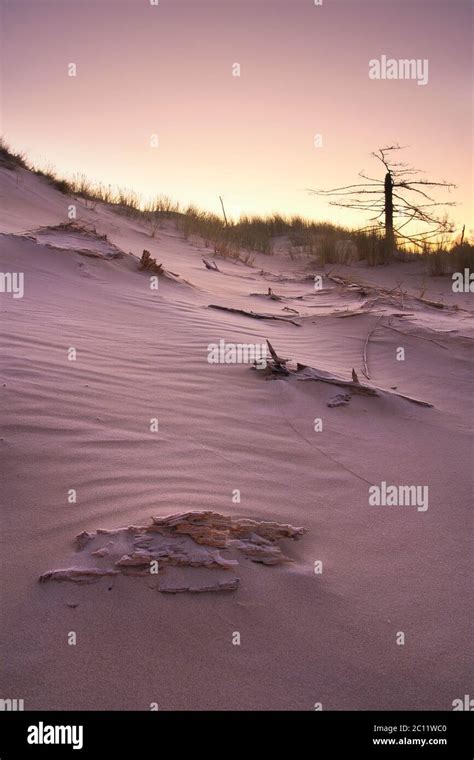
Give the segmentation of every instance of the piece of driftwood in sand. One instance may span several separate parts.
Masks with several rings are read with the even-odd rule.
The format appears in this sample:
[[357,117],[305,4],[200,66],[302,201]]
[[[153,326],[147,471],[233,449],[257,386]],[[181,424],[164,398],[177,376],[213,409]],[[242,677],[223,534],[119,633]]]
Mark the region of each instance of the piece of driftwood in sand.
[[272,375],[290,375],[290,370],[285,366],[291,359],[279,357],[276,352],[272,345],[267,338],[266,341],[270,354],[271,358],[267,366],[267,370],[269,370]]
[[260,297],[267,298],[271,300],[278,301],[285,300],[283,297],[278,295],[274,293],[271,287],[268,287],[267,293],[250,293],[250,296],[255,297]]
[[169,593],[171,594],[184,593],[228,592],[237,590],[239,583],[239,578],[237,577],[227,579],[208,583],[207,586],[205,583],[195,584],[188,584],[184,583],[181,585],[174,583],[168,586],[163,583],[158,590],[163,593]]
[[363,367],[362,371],[364,375],[367,379],[370,379],[368,364],[368,360],[367,355],[369,342],[371,337],[379,326],[383,316],[380,316],[376,323],[368,333],[365,340],[364,344],[363,353]]
[[292,324],[296,326],[302,326],[298,322],[286,317],[275,315],[258,313],[253,311],[249,311],[212,304],[207,307],[209,308],[216,309],[242,315],[256,319],[265,320],[274,320],[281,321]]
[[244,518],[235,518],[210,511],[193,511],[171,515],[166,517],[152,517],[153,524],[147,528],[148,532],[158,532],[164,535],[191,535],[196,543],[224,548],[229,545],[229,541],[237,537],[243,542],[247,541],[261,543],[260,539],[264,539],[263,543],[270,542],[266,545],[274,545],[277,540],[284,538],[291,538],[297,540],[306,533],[306,529],[288,524]]
[[[389,318],[389,323],[381,326],[385,328],[389,329],[398,333],[404,336],[408,336],[419,339],[434,343],[436,345],[444,349],[444,350],[448,350],[448,347],[433,339],[425,336],[417,335],[416,333],[404,331],[398,329],[392,326]],[[390,316],[395,316],[394,314]]]
[[139,270],[148,272],[175,280],[180,278],[179,274],[173,272],[165,269],[161,263],[157,263],[156,259],[152,258],[150,252],[146,250],[144,250],[139,263]]
[[163,264],[157,264],[156,259],[152,258],[150,252],[144,249],[140,260],[139,267],[140,270],[148,271],[157,274],[164,274]]
[[282,375],[289,376],[295,376],[298,381],[318,381],[349,389],[353,394],[371,396],[393,395],[404,399],[412,403],[427,407],[433,407],[433,404],[390,390],[383,389],[375,386],[366,384],[359,381],[356,371],[352,368],[352,379],[348,380],[319,369],[305,365],[297,362],[295,367],[288,366],[289,359],[283,359],[278,356],[275,350],[267,339],[270,355],[265,370],[261,370],[262,374],[278,376]]
[[211,262],[204,258],[202,258],[202,260],[206,268],[207,269],[211,271],[215,271],[219,272],[220,271],[215,262],[216,261]]
[[104,578],[115,578],[120,575],[141,577],[156,582],[153,587],[164,593],[194,593],[232,591],[237,589],[239,581],[236,571],[242,556],[256,563],[267,565],[277,565],[291,562],[278,544],[281,539],[299,540],[306,532],[304,528],[273,522],[243,518],[239,519],[209,511],[193,511],[152,518],[151,524],[144,526],[132,526],[117,530],[100,529],[95,532],[81,532],[75,540],[76,555],[72,566],[49,571],[40,576],[40,581],[68,581],[82,584],[97,582]]
[[[327,274],[326,277],[337,285],[351,291],[357,292],[363,297],[370,295],[375,296],[374,300],[383,300],[400,305],[405,309],[405,298],[409,300],[413,300],[431,308],[439,310],[456,311],[466,311],[455,304],[451,305],[445,304],[402,291],[400,285],[395,288],[390,289],[379,286],[352,282],[341,276]],[[398,290],[398,300],[396,294]]]
[[348,405],[352,397],[350,393],[338,393],[327,402],[327,406],[331,408],[336,407],[344,406]]
[[[118,251],[109,253],[102,254],[102,253],[86,249],[75,249],[74,252],[82,256],[90,258],[103,259],[109,260],[112,259],[119,259],[124,257],[125,255],[122,251]],[[55,247],[46,243],[46,247],[51,248]]]
[[[360,395],[375,396],[379,396],[379,389],[359,382],[358,379],[346,380],[345,379],[318,369],[298,364],[297,374],[299,375],[297,379],[301,381],[318,381],[331,384],[350,389],[352,393]],[[352,369],[352,377],[358,377],[354,369]]]
[[[319,381],[336,385],[350,389],[352,393],[360,395],[374,396],[389,395],[397,396],[415,404],[427,407],[433,407],[433,404],[393,391],[362,383],[353,379],[349,381],[339,377],[311,367],[305,367],[298,371],[303,373],[297,380],[308,381]],[[352,369],[353,376],[357,377],[356,373]]]

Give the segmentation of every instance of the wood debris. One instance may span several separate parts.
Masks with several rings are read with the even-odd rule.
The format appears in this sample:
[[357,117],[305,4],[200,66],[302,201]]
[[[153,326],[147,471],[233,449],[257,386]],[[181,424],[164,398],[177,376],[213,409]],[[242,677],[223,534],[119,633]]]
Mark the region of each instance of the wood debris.
[[344,406],[348,405],[352,397],[350,393],[341,393],[337,394],[333,397],[327,402],[327,406],[331,408],[336,407]]
[[[269,565],[283,564],[291,561],[282,551],[278,541],[282,539],[299,539],[306,533],[306,529],[284,524],[243,518],[239,519],[209,511],[194,511],[153,518],[149,526],[132,526],[119,530],[99,530],[95,532],[83,532],[76,537],[76,559],[73,566],[49,571],[40,576],[40,581],[69,581],[77,583],[93,583],[107,576],[136,576],[156,578],[158,582],[156,588],[165,593],[201,593],[209,591],[233,591],[238,587],[239,579],[235,574],[241,555],[254,562]],[[157,565],[157,572],[153,573],[153,563]]]
[[299,327],[301,324],[289,318],[283,316],[268,314],[257,313],[257,312],[233,308],[214,304],[210,304],[208,308],[216,309],[249,317],[256,319],[265,320],[273,320],[282,321]]
[[400,397],[415,404],[427,407],[433,407],[433,404],[390,390],[383,389],[376,386],[366,384],[359,381],[356,371],[352,367],[351,380],[346,379],[332,374],[323,370],[305,365],[297,362],[295,366],[289,365],[289,360],[278,357],[275,350],[268,340],[267,341],[270,353],[266,368],[260,372],[268,376],[295,376],[298,381],[317,381],[330,384],[349,389],[355,395],[378,396],[388,395]]
[[372,296],[373,302],[377,301],[381,301],[405,308],[406,301],[414,301],[434,309],[441,310],[456,311],[463,310],[456,305],[449,305],[439,302],[431,300],[402,291],[400,285],[391,289],[373,285],[352,282],[341,276],[327,274],[325,277],[346,290],[348,290],[359,293],[363,297]]
[[250,293],[250,296],[255,297],[262,297],[267,298],[271,300],[277,301],[286,300],[283,296],[280,296],[274,293],[271,287],[268,287],[267,293]]
[[183,283],[190,284],[180,278],[179,274],[165,269],[161,263],[157,263],[156,259],[152,258],[150,252],[146,250],[144,250],[139,262],[139,270],[146,271],[174,280],[178,280]]
[[162,264],[157,264],[156,259],[152,258],[150,252],[144,249],[140,260],[139,267],[140,270],[148,271],[157,274],[163,274],[164,270]]
[[220,271],[218,267],[215,262],[215,261],[210,262],[206,259],[202,257],[202,260],[206,268],[207,269],[211,271],[215,271],[219,272]]

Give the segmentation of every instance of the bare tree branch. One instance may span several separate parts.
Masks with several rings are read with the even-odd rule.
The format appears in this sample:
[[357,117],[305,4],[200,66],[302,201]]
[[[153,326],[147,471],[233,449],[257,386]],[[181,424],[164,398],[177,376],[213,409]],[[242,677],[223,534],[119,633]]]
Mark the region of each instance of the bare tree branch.
[[[374,222],[385,216],[384,225],[380,220],[378,228],[368,226],[362,229],[380,229],[384,227],[387,252],[389,256],[399,237],[421,247],[427,246],[427,241],[443,232],[451,234],[454,226],[445,218],[440,218],[433,213],[432,209],[457,205],[457,203],[440,201],[426,192],[424,188],[443,188],[449,191],[457,187],[452,183],[418,178],[423,172],[402,161],[394,161],[394,153],[408,147],[395,144],[380,148],[370,154],[384,166],[386,173],[384,178],[379,180],[361,171],[358,176],[365,181],[325,190],[309,190],[312,194],[333,199],[329,201],[331,206],[366,212],[374,212],[375,216],[369,217],[368,222]],[[406,197],[406,193],[416,193],[429,203],[416,203]],[[412,232],[402,233],[400,230],[411,226],[419,227]],[[419,225],[424,225],[428,229],[420,230]],[[368,195],[379,197],[368,199]]]

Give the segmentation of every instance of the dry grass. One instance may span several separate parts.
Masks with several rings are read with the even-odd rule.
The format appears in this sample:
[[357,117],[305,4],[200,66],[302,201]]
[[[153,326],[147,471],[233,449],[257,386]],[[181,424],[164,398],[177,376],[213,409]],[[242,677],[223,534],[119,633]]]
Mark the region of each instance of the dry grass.
[[453,274],[455,272],[463,272],[466,268],[474,271],[474,246],[467,242],[455,245],[449,248],[439,246],[434,252],[426,252],[423,256],[426,263],[427,273],[431,276],[444,276]]
[[28,162],[24,153],[14,153],[3,138],[0,138],[0,166],[12,171],[17,168],[32,169]]
[[[112,207],[115,212],[140,219],[154,238],[166,218],[172,220],[185,239],[197,237],[218,256],[253,264],[257,253],[271,255],[278,238],[286,240],[288,257],[304,257],[313,264],[347,263],[354,260],[363,260],[372,266],[388,263],[384,241],[380,230],[358,231],[337,226],[328,222],[314,222],[297,215],[289,217],[276,213],[267,216],[245,215],[227,225],[221,216],[191,205],[182,209],[179,203],[162,194],[147,203],[133,190],[92,182],[84,175],[74,175],[71,180],[59,178],[52,167],[41,169],[33,167],[23,153],[14,153],[0,137],[0,165],[10,170],[27,169],[44,178],[61,192],[82,198],[87,208],[94,211],[99,202]],[[412,260],[426,259],[427,272],[432,275],[443,275],[473,267],[473,246],[466,242],[462,245],[436,245],[422,254],[417,250],[404,249],[397,252],[397,257]]]

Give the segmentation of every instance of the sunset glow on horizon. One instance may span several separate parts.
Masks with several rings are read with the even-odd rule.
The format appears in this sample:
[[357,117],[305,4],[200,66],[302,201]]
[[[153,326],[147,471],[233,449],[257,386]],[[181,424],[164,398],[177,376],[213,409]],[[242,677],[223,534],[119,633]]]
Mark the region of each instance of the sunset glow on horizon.
[[[83,174],[93,181],[130,188],[146,198],[164,194],[185,205],[192,203],[220,214],[220,194],[230,215],[281,212],[351,226],[364,226],[364,214],[335,208],[307,191],[357,183],[360,170],[382,180],[384,167],[369,155],[379,147],[395,143],[408,147],[399,158],[425,172],[428,178],[453,182],[458,188],[439,197],[459,204],[448,211],[458,231],[465,222],[467,231],[472,230],[472,95],[469,75],[472,52],[472,3],[427,1],[394,3],[327,0],[317,7],[312,0],[246,2],[230,0],[214,2],[160,0],[157,6],[146,0],[120,2],[63,0],[39,2],[1,0],[2,30],[1,77],[2,81],[1,132],[14,150],[24,151],[34,164],[53,167],[60,176]],[[374,79],[369,78],[369,60],[381,58],[428,60],[430,77],[424,86],[414,80]],[[71,62],[77,67],[76,77],[67,75]]]

